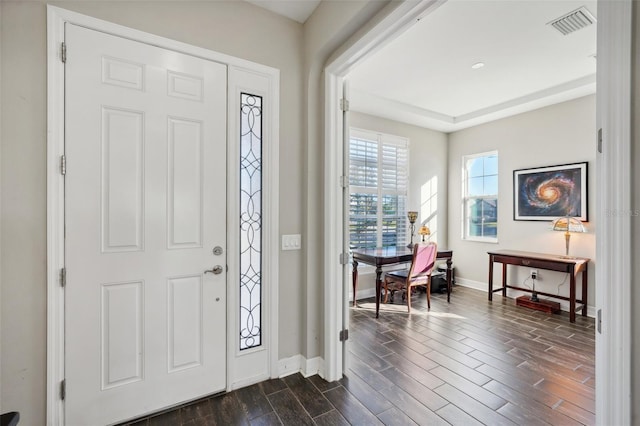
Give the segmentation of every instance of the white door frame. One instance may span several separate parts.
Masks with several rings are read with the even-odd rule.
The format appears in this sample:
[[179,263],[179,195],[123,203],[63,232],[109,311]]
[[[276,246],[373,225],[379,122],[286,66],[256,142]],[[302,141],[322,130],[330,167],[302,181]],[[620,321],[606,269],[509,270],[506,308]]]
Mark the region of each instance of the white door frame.
[[[598,266],[596,272],[596,288],[596,307],[603,312],[603,333],[596,332],[596,424],[631,424],[631,323],[630,300],[631,262],[630,255],[631,239],[630,208],[632,178],[630,173],[631,121],[631,45],[632,0],[598,1],[597,128],[603,128],[605,153],[597,156],[597,197],[598,213],[596,232]],[[343,142],[341,113],[339,106],[343,78],[357,63],[407,28],[417,19],[429,13],[445,1],[404,2],[361,38],[332,60],[325,69],[325,207],[324,211],[326,284],[325,291],[325,370],[327,380],[336,380],[342,377],[344,367],[341,354],[343,346],[339,340],[342,310],[345,300],[342,296],[342,286],[348,285],[342,278],[340,259],[343,237],[341,184]],[[623,213],[617,217],[607,217],[605,208]]]
[[602,134],[602,151],[597,153],[596,202],[597,207],[596,230],[596,254],[598,265],[596,271],[596,424],[626,425],[631,424],[631,283],[632,276],[631,241],[631,202],[632,188],[631,157],[632,35],[632,0],[604,1],[598,1],[596,127]]
[[324,300],[324,345],[325,379],[331,381],[341,379],[343,372],[343,345],[339,340],[339,335],[343,322],[342,316],[346,301],[343,297],[343,290],[349,283],[343,281],[343,270],[340,262],[344,241],[342,220],[343,210],[342,192],[343,156],[344,145],[343,136],[343,118],[340,103],[343,93],[344,76],[360,61],[391,40],[413,24],[417,18],[426,15],[443,3],[443,0],[427,0],[420,2],[403,2],[379,22],[375,27],[337,57],[333,59],[325,69],[325,135],[324,206],[324,255],[326,270]]
[[239,91],[244,90],[264,97],[263,114],[263,248],[262,252],[263,316],[263,346],[239,352],[238,264],[236,232],[228,231],[227,242],[229,270],[227,280],[227,391],[278,376],[278,290],[279,222],[278,218],[279,186],[279,70],[273,68],[158,36],[48,5],[47,10],[47,210],[47,400],[46,425],[64,425],[64,404],[60,394],[60,385],[65,376],[64,359],[64,289],[61,285],[61,270],[64,266],[64,180],[61,174],[61,157],[64,152],[64,65],[61,59],[61,44],[64,40],[65,22],[228,65],[228,121],[228,193],[227,230],[237,229],[239,225],[239,208],[236,173],[239,169],[239,162],[234,154],[238,152],[239,136],[238,132],[240,107]]

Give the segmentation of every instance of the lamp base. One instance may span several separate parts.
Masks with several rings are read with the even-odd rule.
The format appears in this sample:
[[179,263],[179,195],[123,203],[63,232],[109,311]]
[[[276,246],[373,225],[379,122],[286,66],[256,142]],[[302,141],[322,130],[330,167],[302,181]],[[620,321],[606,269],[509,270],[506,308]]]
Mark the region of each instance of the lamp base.
[[516,305],[549,313],[560,313],[560,303],[547,300],[542,300],[534,301],[528,296],[521,296],[516,299]]

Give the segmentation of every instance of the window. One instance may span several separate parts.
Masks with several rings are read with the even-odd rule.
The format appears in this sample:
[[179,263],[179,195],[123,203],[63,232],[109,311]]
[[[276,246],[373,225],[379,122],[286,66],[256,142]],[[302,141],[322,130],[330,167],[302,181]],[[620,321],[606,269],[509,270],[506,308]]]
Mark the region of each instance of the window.
[[369,248],[402,245],[407,243],[408,140],[403,138],[366,131],[352,129],[349,145],[349,167],[350,201],[349,226],[351,248]]
[[463,157],[463,235],[463,239],[497,242],[497,212],[498,190],[498,153],[494,151],[486,153],[477,154]]
[[262,213],[262,173],[263,155],[262,132],[263,98],[257,95],[241,93],[240,126],[241,135],[240,142],[240,247],[240,350],[250,349],[262,345]]

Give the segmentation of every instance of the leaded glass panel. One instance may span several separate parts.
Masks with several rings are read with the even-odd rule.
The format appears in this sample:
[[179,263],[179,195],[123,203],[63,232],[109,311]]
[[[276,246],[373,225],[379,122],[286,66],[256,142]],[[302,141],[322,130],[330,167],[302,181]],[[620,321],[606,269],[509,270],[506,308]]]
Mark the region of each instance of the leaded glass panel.
[[241,92],[240,159],[240,338],[240,351],[262,345],[262,317],[262,214],[262,97]]

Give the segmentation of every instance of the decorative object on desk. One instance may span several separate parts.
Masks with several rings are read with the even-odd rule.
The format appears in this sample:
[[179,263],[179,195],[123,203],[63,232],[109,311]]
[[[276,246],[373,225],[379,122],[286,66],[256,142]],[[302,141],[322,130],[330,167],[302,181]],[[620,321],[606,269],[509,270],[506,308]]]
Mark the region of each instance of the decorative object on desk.
[[582,163],[514,170],[514,220],[538,220],[543,221],[552,220],[556,217],[570,214],[577,217],[583,221],[588,221],[587,210],[587,161]]
[[413,241],[413,237],[415,232],[415,223],[417,219],[418,215],[418,211],[408,211],[407,215],[410,223],[409,230],[410,228],[410,244],[407,245],[408,248],[412,248],[414,245]]
[[422,242],[425,242],[425,236],[430,236],[431,232],[429,228],[425,225],[422,225],[419,230],[418,233],[418,234],[422,236]]
[[574,257],[569,256],[570,234],[571,232],[578,233],[582,233],[586,232],[584,226],[580,220],[574,217],[565,216],[557,219],[552,222],[552,230],[556,231],[560,231],[564,232],[565,237],[566,251],[564,258],[570,259]]

